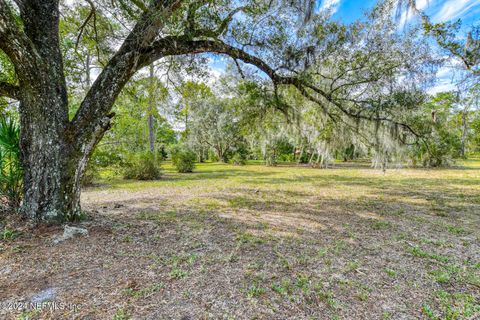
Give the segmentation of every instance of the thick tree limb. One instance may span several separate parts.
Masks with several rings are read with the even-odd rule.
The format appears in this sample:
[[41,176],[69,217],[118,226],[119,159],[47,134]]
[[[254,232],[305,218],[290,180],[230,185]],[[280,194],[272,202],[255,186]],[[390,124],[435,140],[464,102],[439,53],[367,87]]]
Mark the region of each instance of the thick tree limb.
[[8,83],[4,82],[0,82],[0,96],[6,97],[17,100],[19,99],[19,90],[20,90],[18,86]]
[[21,7],[22,9],[23,4],[24,6],[24,1],[26,0],[14,0],[14,1],[20,9]]
[[245,51],[229,45],[219,40],[192,40],[186,36],[169,36],[154,42],[151,46],[147,47],[143,52],[139,64],[140,68],[149,64],[154,61],[167,56],[205,53],[209,52],[212,53],[225,54],[235,59],[241,60],[246,63],[254,65],[262,71],[277,84],[292,84],[299,80],[295,77],[287,77],[278,75],[275,70],[271,68],[268,64],[261,59],[250,54]]
[[334,99],[332,93],[327,92],[307,82],[296,76],[288,76],[280,75],[265,62],[261,59],[252,55],[245,51],[229,45],[219,40],[189,40],[183,37],[167,37],[154,43],[148,52],[144,52],[147,57],[146,61],[150,61],[150,59],[158,59],[165,56],[184,54],[195,54],[209,52],[214,53],[225,54],[233,58],[255,66],[264,72],[275,84],[292,85],[298,89],[306,98],[319,105],[325,110],[325,104],[308,93],[305,88],[310,89],[336,107],[343,113],[352,118],[383,122],[387,122],[398,125],[417,137],[419,136],[411,126],[386,117],[370,116],[365,116],[351,111]]
[[[0,49],[4,51],[11,60],[17,69],[20,68],[32,58],[35,54],[31,41],[27,36],[22,29],[20,29],[16,22],[10,6],[5,0],[0,0]],[[24,6],[23,1],[18,5],[22,8]]]

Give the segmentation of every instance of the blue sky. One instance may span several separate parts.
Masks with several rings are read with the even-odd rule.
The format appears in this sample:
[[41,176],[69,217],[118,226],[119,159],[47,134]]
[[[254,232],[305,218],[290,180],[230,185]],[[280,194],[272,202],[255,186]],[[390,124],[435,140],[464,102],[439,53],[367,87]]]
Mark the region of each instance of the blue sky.
[[[472,26],[480,24],[480,0],[416,0],[417,8],[421,10],[429,16],[433,22],[457,21],[459,18],[462,22],[462,28],[466,30]],[[352,22],[363,17],[365,11],[371,9],[377,1],[375,0],[318,0],[317,7],[318,10],[330,10],[333,19],[340,20],[347,23]],[[447,67],[442,67],[437,74],[437,81],[435,86],[428,91],[433,94],[437,92],[457,90],[453,82],[454,76],[451,69]],[[399,25],[403,26],[407,23],[414,22],[418,17],[411,13],[404,12],[400,18]]]
[[[433,22],[454,21],[461,18],[463,27],[466,29],[474,25],[480,24],[480,0],[416,0],[417,8],[423,11],[430,17]],[[333,19],[342,21],[346,23],[350,23],[363,17],[365,12],[370,10],[378,0],[317,0],[317,10],[330,10]],[[444,91],[456,90],[452,82],[453,75],[451,69],[447,68],[441,68],[437,75],[437,85],[429,91],[433,93]],[[210,66],[215,77],[222,73],[226,65],[226,58],[219,56],[212,56]],[[399,25],[403,25],[416,21],[414,20],[419,18],[412,14],[404,13],[400,18]]]
[[[433,21],[437,22],[451,20],[462,19],[465,25],[471,25],[479,22],[480,8],[480,0],[417,0],[417,6],[431,17]],[[370,9],[376,2],[376,0],[318,0],[318,8],[323,9],[330,8],[333,13],[333,18],[341,20],[345,22],[351,22],[362,17],[364,11]]]

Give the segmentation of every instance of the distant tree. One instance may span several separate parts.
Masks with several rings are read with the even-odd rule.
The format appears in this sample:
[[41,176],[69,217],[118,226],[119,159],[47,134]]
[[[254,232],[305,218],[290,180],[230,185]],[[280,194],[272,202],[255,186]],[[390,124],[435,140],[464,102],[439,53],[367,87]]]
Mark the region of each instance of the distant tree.
[[459,113],[461,120],[462,135],[461,142],[461,156],[465,158],[469,134],[469,115],[472,109],[472,93],[480,84],[480,26],[474,26],[464,35],[461,30],[462,24],[461,20],[449,22],[432,23],[427,15],[423,15],[423,25],[425,32],[434,38],[444,53],[458,65],[455,71],[460,71],[460,78],[458,81],[459,92],[462,109]]
[[[165,100],[168,96],[168,91],[156,77],[151,78],[150,74],[146,76],[135,77],[125,88],[121,94],[115,105],[116,116],[111,128],[106,134],[99,146],[99,152],[104,153],[109,152],[117,155],[116,159],[126,158],[131,153],[140,152],[142,153],[147,150],[151,151],[152,143],[155,147],[155,151],[159,151],[165,153],[165,147],[170,144],[176,142],[175,132],[164,116],[161,115],[159,111],[165,104]],[[152,91],[154,97],[152,102]]]
[[207,146],[215,152],[219,161],[226,162],[234,149],[236,144],[242,140],[239,129],[238,120],[235,116],[235,111],[229,103],[228,99],[224,99],[213,97],[197,101],[191,109],[191,121],[189,129],[189,141],[193,144],[199,143]]
[[184,125],[184,130],[182,134],[182,138],[186,140],[188,137],[190,132],[190,128],[189,124],[192,104],[194,104],[198,102],[213,96],[213,94],[208,86],[203,83],[199,83],[192,81],[187,81],[176,89],[180,92],[180,100],[176,107],[175,116],[178,121]]
[[432,36],[443,50],[453,58],[458,59],[466,70],[476,77],[480,77],[480,26],[475,26],[470,29],[464,37],[462,33],[460,35],[462,25],[461,21],[433,23],[430,21],[429,17],[424,15],[423,18],[423,26],[426,33]]
[[411,158],[415,164],[418,163],[427,167],[437,167],[452,164],[454,160],[462,155],[462,128],[459,115],[460,113],[456,106],[458,99],[457,95],[452,92],[444,92],[437,94],[424,104],[422,109],[418,115],[416,127],[422,134],[424,142],[411,147]]

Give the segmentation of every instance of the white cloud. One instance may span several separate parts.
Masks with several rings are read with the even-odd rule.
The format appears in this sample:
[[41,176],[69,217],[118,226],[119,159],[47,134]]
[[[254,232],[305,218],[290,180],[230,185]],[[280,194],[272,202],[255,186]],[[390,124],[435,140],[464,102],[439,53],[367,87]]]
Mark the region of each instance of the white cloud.
[[457,88],[453,83],[449,82],[445,82],[443,83],[439,83],[435,86],[431,87],[428,91],[429,94],[433,95],[440,92],[444,92],[455,91]]
[[[412,19],[415,15],[415,13],[411,10],[407,10],[402,13],[402,14],[400,18],[399,25],[402,26],[407,22]],[[425,10],[428,6],[432,5],[436,0],[417,0],[416,3],[416,8],[421,11]]]
[[430,5],[436,1],[434,0],[418,0],[416,3],[416,5],[419,10],[423,10],[424,9],[429,5]]
[[439,11],[439,12],[434,15],[433,19],[436,21],[446,21],[450,20],[455,19],[465,14],[476,5],[480,5],[480,0],[447,0]]
[[444,66],[439,69],[437,73],[437,78],[446,79],[451,79],[452,77],[452,71],[451,67],[447,66]]
[[341,0],[323,0],[320,9],[321,11],[325,11],[329,10],[332,15],[338,11],[340,4]]
[[225,72],[223,69],[217,68],[211,68],[207,71],[209,72],[209,76],[207,80],[206,79],[206,84],[211,87],[213,87],[219,80]]

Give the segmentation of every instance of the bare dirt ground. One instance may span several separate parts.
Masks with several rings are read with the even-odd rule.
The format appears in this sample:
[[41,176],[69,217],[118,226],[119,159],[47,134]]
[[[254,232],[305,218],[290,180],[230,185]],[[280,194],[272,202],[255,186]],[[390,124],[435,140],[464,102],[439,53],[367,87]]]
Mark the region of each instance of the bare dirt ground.
[[[89,237],[78,237],[53,245],[52,237],[62,233],[62,226],[29,229],[19,222],[3,221],[0,251],[0,319],[480,319],[480,167],[473,161],[463,168],[443,170],[391,169],[385,174],[367,167],[347,166],[324,170],[291,166],[267,167],[252,165],[240,167],[218,164],[201,164],[194,174],[178,174],[167,168],[163,179],[155,182],[125,181],[115,177],[83,192],[83,205],[89,219],[75,225],[89,229]],[[46,295],[51,302],[36,310],[11,310],[37,298]]]

